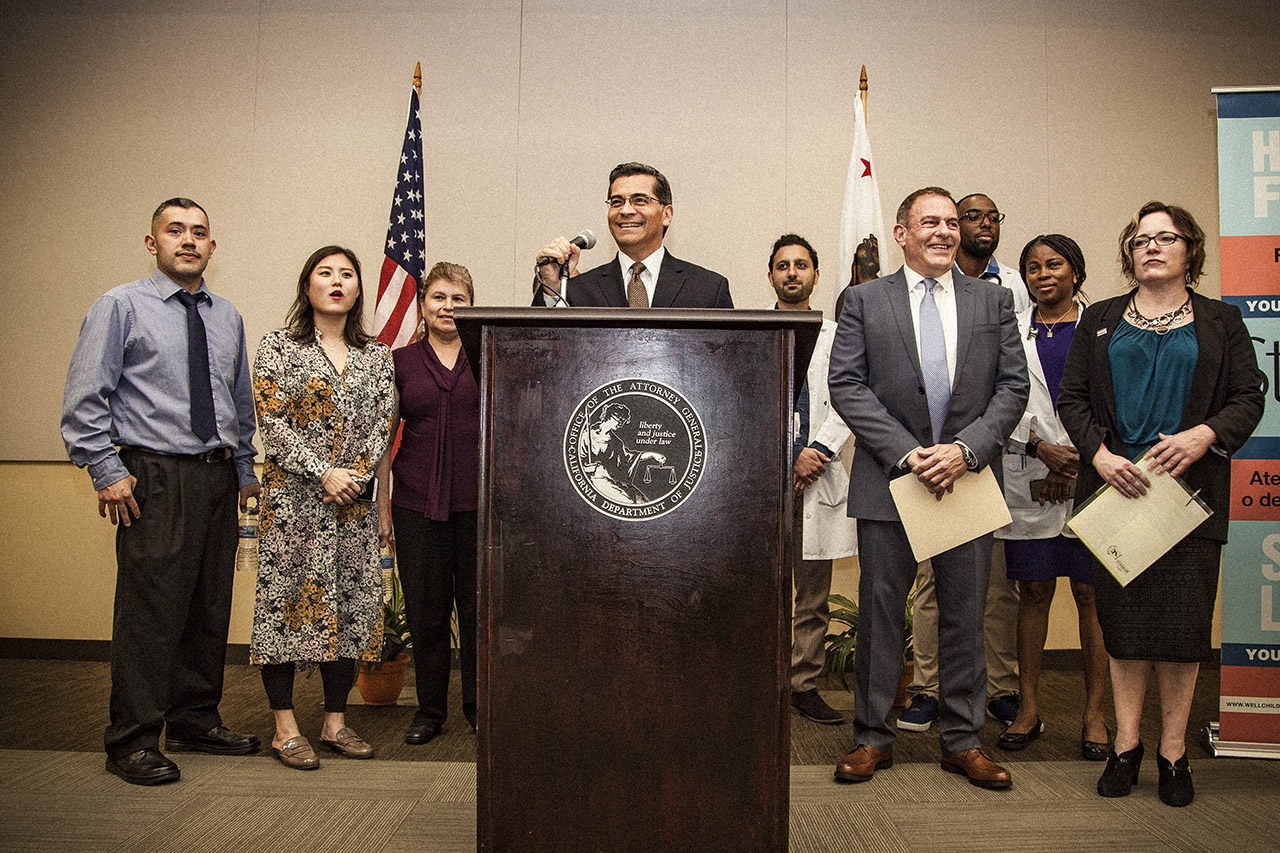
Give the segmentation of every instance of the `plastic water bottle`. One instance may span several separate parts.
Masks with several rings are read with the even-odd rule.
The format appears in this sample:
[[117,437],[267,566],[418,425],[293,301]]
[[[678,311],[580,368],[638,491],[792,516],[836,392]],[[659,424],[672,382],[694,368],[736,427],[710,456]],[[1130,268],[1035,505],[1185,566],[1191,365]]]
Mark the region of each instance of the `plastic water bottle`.
[[259,527],[260,512],[258,503],[256,499],[251,499],[251,504],[239,516],[238,526],[239,538],[236,552],[235,565],[236,571],[256,572],[258,567]]
[[392,544],[380,547],[380,564],[382,576],[384,596],[384,601],[390,600],[392,591],[392,577],[395,567],[395,558]]

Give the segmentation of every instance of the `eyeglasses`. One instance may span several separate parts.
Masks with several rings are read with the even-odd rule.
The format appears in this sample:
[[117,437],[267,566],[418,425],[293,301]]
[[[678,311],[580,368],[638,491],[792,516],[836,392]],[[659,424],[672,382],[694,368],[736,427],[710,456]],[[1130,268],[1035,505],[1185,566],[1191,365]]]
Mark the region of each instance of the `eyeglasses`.
[[647,207],[651,205],[659,204],[658,200],[646,194],[635,194],[628,197],[615,195],[607,198],[608,207],[612,210],[620,209],[629,202],[632,207],[637,209]]
[[959,218],[969,223],[979,223],[984,219],[988,219],[994,224],[998,224],[1005,220],[1005,215],[996,211],[988,211],[970,210],[959,216]]
[[1190,241],[1182,235],[1170,232],[1161,232],[1153,236],[1141,235],[1133,237],[1129,242],[1131,249],[1135,251],[1141,250],[1147,247],[1150,243],[1154,242],[1157,246],[1164,247],[1170,246],[1180,239]]

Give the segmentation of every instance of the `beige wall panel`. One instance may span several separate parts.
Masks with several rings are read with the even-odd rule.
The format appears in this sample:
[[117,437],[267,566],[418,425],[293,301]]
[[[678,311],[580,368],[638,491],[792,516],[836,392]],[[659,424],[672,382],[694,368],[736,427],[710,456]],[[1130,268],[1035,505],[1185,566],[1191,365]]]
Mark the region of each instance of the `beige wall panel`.
[[63,381],[81,320],[92,301],[109,287],[150,274],[150,257],[141,244],[156,202],[177,193],[192,195],[219,214],[214,225],[233,235],[247,226],[250,207],[240,198],[250,173],[256,3],[221,3],[219,13],[180,11],[158,16],[143,4],[5,4],[5,72],[0,77],[0,99],[6,117],[0,123],[0,147],[5,165],[0,181],[0,262],[7,271],[4,287],[8,309],[0,323],[0,385],[27,405],[4,407],[0,458],[65,459],[57,430]]
[[97,513],[96,497],[88,477],[68,463],[14,463],[0,465],[0,485],[7,493],[24,495],[22,518],[0,542],[0,637],[18,637],[101,640],[110,638],[115,581],[114,527]]
[[1193,212],[1207,234],[1209,257],[1201,288],[1214,297],[1220,293],[1219,271],[1216,112],[1210,88],[1222,86],[1273,85],[1280,79],[1280,52],[1275,51],[1276,5],[1267,2],[1213,3],[1178,0],[1150,9],[1109,3],[1053,4],[1049,7],[1046,74],[1051,99],[1042,107],[1050,118],[1051,154],[1047,162],[1051,200],[1045,227],[1071,234],[1080,242],[1090,266],[1089,292],[1096,300],[1125,290],[1116,259],[1118,233],[1136,210],[1150,198],[1181,204]]
[[492,302],[510,279],[511,229],[494,226],[510,216],[514,183],[497,164],[514,160],[519,9],[511,2],[465,4],[411,4],[385,9],[376,4],[338,4],[317,15],[308,3],[273,9],[263,18],[260,79],[255,142],[260,175],[253,244],[247,253],[264,263],[263,292],[242,306],[252,341],[281,323],[295,292],[297,275],[308,253],[329,241],[354,248],[364,264],[367,316],[371,318],[415,62],[422,61],[421,117],[423,141],[427,266],[444,258],[468,265],[476,282],[478,300]]
[[607,229],[605,200],[610,169],[620,162],[636,160],[657,166],[672,183],[675,213],[666,243],[675,255],[727,275],[736,305],[755,308],[763,297],[747,285],[759,278],[759,252],[774,239],[784,194],[785,139],[781,122],[772,121],[784,104],[785,53],[778,48],[785,23],[785,5],[775,0],[760,0],[722,5],[655,0],[630,5],[525,2],[521,101],[515,304],[528,304],[534,252],[550,238],[588,228],[596,232],[600,244],[583,258],[584,269],[606,262],[617,251]]
[[[998,257],[1016,256],[1039,190],[1029,199],[1022,186],[1028,177],[1043,181],[1045,145],[1042,119],[1023,121],[1024,104],[1044,99],[1042,2],[926,3],[908,6],[888,0],[852,4],[829,0],[809,0],[791,4],[788,32],[788,174],[787,227],[810,236],[825,262],[823,306],[830,306],[841,271],[836,268],[839,221],[852,134],[854,107],[861,65],[868,69],[870,96],[867,119],[886,225],[891,229],[897,205],[911,190],[928,185],[942,185],[958,197],[977,190],[989,193],[1009,216]],[[891,237],[881,246],[883,271],[889,272],[902,263],[901,253]],[[968,50],[964,45],[997,44],[996,50]]]
[[[82,640],[105,640],[111,637],[116,571],[114,548],[115,528],[97,513],[96,495],[87,476],[68,463],[0,463],[0,491],[25,496],[22,518],[0,542],[0,637]],[[253,617],[255,574],[236,573],[229,642],[248,643]]]

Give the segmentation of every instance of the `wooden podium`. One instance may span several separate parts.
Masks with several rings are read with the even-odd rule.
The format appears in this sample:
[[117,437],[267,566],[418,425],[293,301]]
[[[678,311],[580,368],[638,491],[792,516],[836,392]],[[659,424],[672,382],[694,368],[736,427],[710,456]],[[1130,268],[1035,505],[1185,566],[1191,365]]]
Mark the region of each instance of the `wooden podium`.
[[786,851],[788,842],[791,565],[790,437],[794,403],[821,320],[818,312],[471,308],[455,312],[463,343],[481,375],[481,463],[478,584],[478,849],[495,853],[621,851]]

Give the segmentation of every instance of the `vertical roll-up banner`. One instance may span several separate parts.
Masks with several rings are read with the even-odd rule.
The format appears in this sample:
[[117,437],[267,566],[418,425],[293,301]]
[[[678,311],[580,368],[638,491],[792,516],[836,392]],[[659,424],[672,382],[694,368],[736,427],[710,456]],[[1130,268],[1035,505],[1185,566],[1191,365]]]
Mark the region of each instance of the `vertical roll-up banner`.
[[1280,758],[1280,87],[1216,89],[1219,166],[1222,300],[1240,307],[1265,378],[1265,414],[1253,436],[1233,458],[1229,541],[1222,554],[1222,655],[1219,723],[1209,727],[1210,744],[1218,755]]

